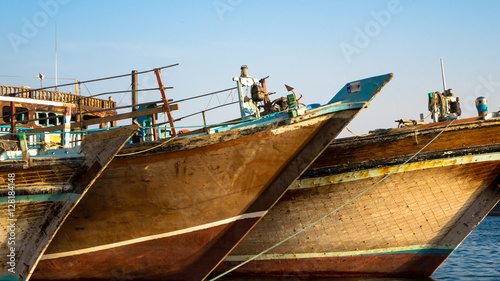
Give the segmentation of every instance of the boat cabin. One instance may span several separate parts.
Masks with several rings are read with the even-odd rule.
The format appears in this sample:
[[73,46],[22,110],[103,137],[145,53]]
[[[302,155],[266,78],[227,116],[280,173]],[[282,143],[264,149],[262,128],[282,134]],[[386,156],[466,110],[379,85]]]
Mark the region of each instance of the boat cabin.
[[[116,103],[111,98],[108,100],[82,96],[64,92],[35,89],[28,87],[20,87],[0,85],[0,138],[5,139],[13,138],[7,133],[15,133],[31,131],[33,132],[37,129],[64,125],[66,116],[69,118],[68,123],[88,120],[103,117],[116,115]],[[29,135],[28,142],[32,144],[43,142],[61,143],[61,134],[45,134],[45,136]],[[115,126],[115,121],[107,123],[100,124],[100,127]],[[83,122],[81,127],[76,130],[83,130],[87,129]]]

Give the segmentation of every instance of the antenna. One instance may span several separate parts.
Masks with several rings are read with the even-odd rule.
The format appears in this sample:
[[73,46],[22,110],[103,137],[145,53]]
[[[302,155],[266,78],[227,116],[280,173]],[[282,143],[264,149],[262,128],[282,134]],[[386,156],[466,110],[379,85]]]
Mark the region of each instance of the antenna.
[[443,93],[447,92],[446,91],[446,85],[445,76],[444,69],[443,60],[442,58],[440,59],[441,65],[442,78],[443,82]]
[[57,91],[57,23],[55,23],[55,91]]

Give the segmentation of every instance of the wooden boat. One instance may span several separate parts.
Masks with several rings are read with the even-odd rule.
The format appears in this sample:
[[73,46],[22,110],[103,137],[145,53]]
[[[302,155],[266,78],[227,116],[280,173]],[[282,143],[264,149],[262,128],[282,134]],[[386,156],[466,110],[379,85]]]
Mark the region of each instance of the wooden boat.
[[500,216],[500,204],[498,204],[490,211],[489,215],[492,216]]
[[259,223],[239,244],[216,270],[217,274],[233,270],[231,274],[361,277],[367,276],[388,277],[426,277],[431,275],[475,228],[500,199],[499,177],[500,167],[500,120],[498,112],[487,116],[452,121],[451,101],[445,105],[430,103],[430,107],[439,106],[446,118],[439,117],[437,123],[405,122],[413,125],[396,129],[375,131],[369,135],[335,140],[320,156]]
[[[33,276],[35,280],[107,280],[115,278],[146,280],[203,280],[281,196],[290,185],[331,141],[381,89],[393,76],[389,74],[348,83],[326,106],[291,108],[259,117],[251,116],[244,112],[254,106],[244,99],[242,87],[256,85],[262,82],[247,75],[246,68],[242,68],[242,76],[234,78],[239,92],[242,121],[218,126],[163,140],[137,144],[122,149],[61,228],[42,258]],[[293,104],[294,95],[287,98]]]
[[[87,136],[80,145],[67,145],[67,147],[50,149],[49,144],[39,145],[45,137],[30,132],[30,127],[44,127],[49,122],[60,122],[59,116],[54,113],[73,105],[54,101],[56,97],[68,94],[51,91],[52,97],[48,99],[30,99],[15,97],[16,93],[24,92],[25,88],[0,86],[3,94],[9,94],[0,96],[0,104],[6,123],[16,119],[21,123],[12,127],[2,127],[0,146],[2,150],[0,154],[0,205],[1,213],[0,228],[4,230],[0,235],[1,244],[0,255],[0,280],[28,280],[43,252],[61,224],[81,198],[119,150],[137,128],[136,126],[92,133]],[[35,115],[54,114],[52,119],[37,119]],[[61,139],[60,134],[52,134],[48,139]],[[16,108],[21,114],[15,115],[10,108]],[[11,134],[17,128],[19,135]],[[37,93],[47,94],[46,90]]]

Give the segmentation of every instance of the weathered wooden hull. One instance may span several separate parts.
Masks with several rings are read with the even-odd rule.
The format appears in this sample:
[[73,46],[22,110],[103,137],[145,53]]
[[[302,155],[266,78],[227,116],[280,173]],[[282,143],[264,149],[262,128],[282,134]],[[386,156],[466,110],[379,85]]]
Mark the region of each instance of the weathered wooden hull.
[[[161,280],[165,279],[194,280],[203,279],[285,191],[287,186],[305,170],[308,164],[294,160],[300,158],[312,161],[356,114],[358,110],[349,110],[295,124],[265,129],[261,127],[250,129],[262,131],[238,133],[231,132],[191,139],[174,141],[152,153],[139,154],[115,159],[65,223],[40,262],[34,279],[108,279],[123,275],[131,278]],[[307,144],[319,137],[314,149]]]
[[56,156],[48,155],[39,155],[28,160],[1,160],[0,165],[0,208],[1,216],[0,227],[5,230],[0,233],[0,239],[5,246],[0,249],[2,274],[0,278],[4,280],[28,280],[40,257],[60,225],[80,199],[116,153],[123,145],[133,132],[129,127],[112,132],[104,132],[95,134],[82,144],[83,154],[77,153],[79,149],[57,150]]
[[329,105],[300,112],[282,112],[256,120],[235,125],[209,129],[211,133],[172,139],[162,145],[158,142],[148,143],[125,149],[120,153],[125,156],[115,159],[65,223],[37,267],[34,278],[41,280],[73,279],[84,280],[100,280],[116,278],[147,280],[203,280],[284,193],[287,189],[367,103],[393,76],[389,74],[360,81],[364,91],[358,95],[352,94],[348,83]]
[[498,204],[490,211],[489,215],[492,216],[500,216],[500,204]]
[[[215,271],[222,273],[274,245],[315,222],[325,215],[349,202],[349,203],[311,227],[261,256],[235,270],[236,274],[271,275],[363,276],[430,276],[480,222],[500,199],[499,177],[500,167],[500,121],[471,119],[456,121],[422,152],[383,181],[379,181],[402,164],[434,138],[448,123],[427,125],[391,131],[383,134],[334,141],[257,225],[239,244]],[[373,185],[375,186],[357,199],[350,201]]]

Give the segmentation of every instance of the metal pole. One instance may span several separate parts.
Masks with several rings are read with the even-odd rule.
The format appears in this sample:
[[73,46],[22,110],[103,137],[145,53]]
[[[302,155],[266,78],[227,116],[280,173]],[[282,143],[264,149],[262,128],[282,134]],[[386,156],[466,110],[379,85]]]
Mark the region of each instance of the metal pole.
[[57,22],[55,25],[55,91],[58,91],[57,84],[57,66]]
[[[131,75],[132,79],[132,112],[137,111],[139,106],[135,106],[138,104],[138,90],[137,71],[133,70]],[[133,143],[137,143],[141,142],[141,139],[137,132],[132,137],[132,141]],[[136,124],[137,122],[137,118],[133,116],[132,121],[132,125]]]
[[206,125],[206,120],[205,111],[200,112],[202,113],[204,125],[206,128],[207,123]]
[[[138,110],[138,106],[136,106],[138,103],[138,94],[137,89],[138,91],[137,71],[135,70],[134,70],[132,72],[132,102],[133,108],[132,106],[132,111],[136,111]],[[132,124],[134,124],[136,119],[135,117],[133,118],[132,119]]]
[[446,87],[445,76],[444,69],[443,60],[442,58],[440,59],[441,65],[442,78],[443,82],[443,95],[446,91]]
[[244,99],[242,87],[240,79],[240,77],[235,77],[234,76],[233,81],[236,81],[237,85],[238,94],[240,107],[240,112],[242,120],[246,120],[246,115],[244,111]]

